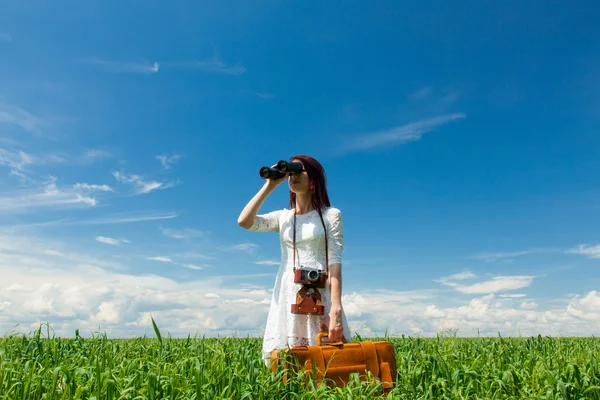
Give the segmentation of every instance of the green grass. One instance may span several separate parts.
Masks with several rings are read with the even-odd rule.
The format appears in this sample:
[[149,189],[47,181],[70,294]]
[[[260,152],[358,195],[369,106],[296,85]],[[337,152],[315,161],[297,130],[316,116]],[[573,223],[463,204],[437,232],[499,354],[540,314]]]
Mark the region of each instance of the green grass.
[[[41,328],[28,336],[13,335],[0,339],[0,399],[280,399],[287,395],[288,399],[371,399],[379,389],[376,383],[356,383],[343,388],[307,387],[297,378],[283,384],[280,373],[272,374],[260,360],[261,340],[257,338],[197,338],[177,339],[161,336],[156,326],[157,338],[109,339],[105,334],[84,339],[77,334],[74,338],[54,337]],[[600,399],[600,373],[598,369],[598,357],[600,353],[600,338],[527,337],[519,338],[460,338],[453,336],[440,336],[436,338],[372,338],[368,340],[390,340],[395,346],[398,365],[397,386],[387,398],[408,399]],[[353,340],[367,340],[356,336]]]

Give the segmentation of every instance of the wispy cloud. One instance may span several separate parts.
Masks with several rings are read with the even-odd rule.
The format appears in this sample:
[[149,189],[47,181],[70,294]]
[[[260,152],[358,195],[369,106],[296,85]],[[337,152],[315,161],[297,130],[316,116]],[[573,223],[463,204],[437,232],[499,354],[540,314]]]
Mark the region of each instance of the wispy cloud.
[[67,222],[63,221],[58,221],[57,223],[69,225],[95,225],[116,224],[133,223],[150,221],[170,219],[176,218],[180,215],[176,213],[150,214],[137,215],[130,213],[123,215],[111,215],[96,219],[88,219],[84,220]]
[[183,239],[183,240],[202,237],[206,234],[199,230],[187,228],[188,229],[179,229],[181,230],[160,227],[160,229],[165,236],[176,239]]
[[42,125],[45,125],[45,121],[39,117],[19,107],[2,102],[0,102],[0,123],[8,124],[17,126],[26,131],[35,134],[40,134]]
[[203,268],[203,267],[191,264],[181,264],[181,266],[182,266],[189,269],[196,270],[202,270]]
[[255,261],[254,264],[263,265],[273,266],[280,265],[280,262],[275,260],[257,260],[259,261]]
[[174,262],[170,257],[162,256],[150,256],[152,257],[147,257],[148,260],[150,260],[167,263],[174,263]]
[[490,280],[466,286],[459,286],[455,289],[463,293],[472,294],[485,294],[521,289],[530,286],[535,276],[497,276]]
[[110,153],[107,152],[103,150],[95,149],[88,149],[81,155],[81,159],[85,162],[89,162],[87,163],[94,162],[100,159],[110,157]]
[[181,263],[174,261],[171,257],[165,256],[153,256],[149,257],[146,257],[148,260],[177,265],[188,269],[197,270],[201,270],[205,268],[202,266],[195,265],[193,264]]
[[[10,170],[10,174],[22,178],[25,182],[32,183],[36,181],[35,175],[31,168],[34,164],[37,167],[58,164],[70,164],[77,163],[78,159],[73,157],[65,156],[44,152],[37,154],[31,154],[21,150],[8,150],[4,148],[0,148],[0,166],[7,166]],[[73,186],[77,189],[99,190],[112,191],[108,186],[104,185],[100,186],[96,185],[80,184]]]
[[114,192],[114,189],[113,189],[109,186],[105,184],[100,185],[94,184],[81,183],[77,183],[73,185],[74,189],[90,191]]
[[446,282],[450,281],[459,280],[473,279],[477,276],[476,275],[470,271],[466,271],[459,273],[455,274],[445,277],[440,278],[438,281],[441,282]]
[[164,63],[165,67],[171,67],[181,69],[187,69],[210,73],[233,75],[241,75],[246,72],[246,68],[242,65],[229,65],[225,63],[218,57],[213,57],[212,59],[206,60],[185,61]]
[[12,35],[11,35],[8,33],[0,31],[0,41],[11,42],[12,40]]
[[146,61],[116,61],[97,59],[86,59],[84,62],[95,67],[111,72],[118,73],[134,73],[150,75],[159,72],[159,64],[156,62],[150,63]]
[[249,253],[253,253],[253,252],[258,246],[257,244],[249,243],[243,243],[239,244],[230,246],[221,246],[220,249],[224,251],[240,251]]
[[[87,225],[109,225],[135,223],[140,223],[150,221],[173,219],[180,215],[176,213],[152,214],[146,214],[136,215],[133,213],[129,213],[125,214],[118,214],[108,215],[100,218],[92,219],[84,219],[78,220],[66,219],[54,220],[43,222],[38,222],[26,224],[16,224],[0,226],[0,231],[10,231],[10,232],[26,230],[33,228],[38,229],[46,227],[86,226]],[[200,257],[200,255],[195,257],[190,253],[189,258],[209,258],[208,256]]]
[[132,61],[124,61],[106,60],[95,58],[82,60],[87,64],[106,71],[116,73],[135,73],[148,75],[157,73],[162,69],[184,69],[210,73],[232,75],[241,75],[246,72],[246,68],[242,64],[232,65],[224,63],[218,56],[211,59],[203,60],[193,60],[169,62],[164,62]]
[[424,87],[414,92],[409,95],[409,99],[413,101],[419,101],[423,100],[427,98],[431,95],[432,91],[432,87]]
[[532,249],[509,252],[483,252],[475,254],[468,258],[480,260],[487,262],[492,262],[500,260],[506,260],[507,262],[511,262],[513,258],[527,255],[545,253],[556,253],[561,251],[555,249],[535,248],[537,249]]
[[521,289],[530,286],[535,276],[496,276],[489,280],[468,285],[465,285],[459,282],[466,279],[475,279],[477,276],[469,272],[464,272],[466,273],[457,274],[441,278],[436,281],[446,286],[451,287],[462,293],[469,294],[489,294],[499,292]]
[[600,245],[591,245],[583,244],[577,246],[574,248],[567,250],[567,253],[583,255],[589,258],[596,259],[600,259]]
[[116,171],[112,174],[119,182],[124,183],[132,184],[133,188],[133,193],[137,195],[142,194],[147,194],[155,190],[166,189],[175,186],[177,182],[160,182],[153,180],[147,181],[139,175],[134,174],[130,175],[127,175],[121,172]]
[[342,149],[344,152],[366,150],[379,147],[388,147],[419,140],[424,134],[452,121],[465,118],[465,113],[454,113],[440,116],[415,122],[382,131],[378,131],[361,135],[348,142]]
[[22,151],[13,152],[0,148],[0,165],[6,165],[10,170],[10,174],[17,176],[27,181],[31,181],[31,178],[28,176],[29,172],[25,167],[34,163],[34,158],[29,154]]
[[196,259],[215,259],[213,258],[215,257],[204,254],[192,252],[185,252],[181,253],[176,254],[181,258]]
[[272,99],[276,97],[274,94],[268,93],[264,93],[258,92],[257,91],[256,96],[262,99]]
[[175,154],[176,155],[169,155],[171,156],[163,155],[156,156],[156,157],[161,163],[163,165],[164,169],[170,169],[172,164],[174,164],[178,162],[180,158],[180,156]]
[[99,242],[105,244],[117,246],[123,243],[129,243],[129,241],[125,239],[118,239],[101,236],[97,236],[95,239]]
[[59,188],[56,183],[56,177],[50,176],[49,180],[44,183],[42,187],[35,187],[13,192],[6,196],[0,197],[0,213],[7,212],[15,213],[20,212],[26,212],[43,208],[69,208],[92,207],[97,204],[97,199],[83,194],[73,188]]

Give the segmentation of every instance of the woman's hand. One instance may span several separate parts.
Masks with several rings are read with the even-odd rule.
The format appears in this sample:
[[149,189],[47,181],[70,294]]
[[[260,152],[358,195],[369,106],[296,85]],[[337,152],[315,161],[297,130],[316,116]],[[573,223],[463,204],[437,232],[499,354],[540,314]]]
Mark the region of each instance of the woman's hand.
[[344,339],[343,338],[342,312],[341,307],[336,306],[332,306],[329,315],[324,316],[321,322],[321,327],[320,325],[322,331],[328,331],[328,340],[335,341]]
[[[273,190],[287,179],[289,175],[285,173],[285,175],[279,178],[268,178],[266,183],[270,190]],[[275,164],[270,167],[272,168],[276,168],[278,164]]]

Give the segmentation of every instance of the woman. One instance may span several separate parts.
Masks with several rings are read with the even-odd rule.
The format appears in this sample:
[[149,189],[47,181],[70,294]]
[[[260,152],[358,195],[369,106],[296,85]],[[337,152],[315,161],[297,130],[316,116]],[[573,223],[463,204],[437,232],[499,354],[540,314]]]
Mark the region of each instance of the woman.
[[[266,364],[270,365],[270,354],[272,350],[303,345],[316,345],[316,336],[319,331],[328,331],[328,340],[336,341],[341,340],[351,341],[351,336],[341,301],[342,282],[341,275],[341,266],[344,234],[342,216],[339,209],[331,207],[327,191],[325,173],[321,164],[311,156],[298,155],[289,160],[303,164],[303,171],[276,179],[267,179],[264,185],[243,209],[238,219],[238,224],[248,230],[259,232],[277,232],[280,238],[281,252],[281,262],[272,297],[263,342],[263,357]],[[291,313],[291,305],[297,303],[296,295],[303,285],[294,282],[293,266],[316,268],[327,273],[326,287],[318,289],[322,297],[323,316]],[[257,215],[260,208],[267,197],[287,178],[290,192],[289,203],[290,208]],[[323,224],[327,229],[326,233]]]

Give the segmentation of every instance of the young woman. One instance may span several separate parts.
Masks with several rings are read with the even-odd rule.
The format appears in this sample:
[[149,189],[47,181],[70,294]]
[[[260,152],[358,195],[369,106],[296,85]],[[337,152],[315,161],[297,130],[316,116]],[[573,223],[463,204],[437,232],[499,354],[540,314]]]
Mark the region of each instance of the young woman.
[[[270,354],[272,350],[302,345],[316,345],[316,336],[319,331],[328,331],[328,340],[336,341],[341,340],[351,341],[351,335],[341,301],[342,283],[341,269],[344,232],[342,216],[339,209],[331,207],[327,191],[325,171],[320,163],[310,156],[298,155],[289,160],[303,164],[303,171],[276,179],[267,179],[264,185],[243,209],[238,219],[238,224],[245,229],[258,232],[277,232],[280,238],[281,252],[281,261],[273,292],[263,340],[263,357],[266,364],[270,365]],[[302,284],[294,282],[294,267],[316,268],[327,273],[326,288],[318,288],[324,308],[324,315],[295,314],[291,312],[291,305],[297,303],[296,294],[302,288]],[[262,214],[257,214],[265,200],[286,178],[290,189],[289,207]]]

